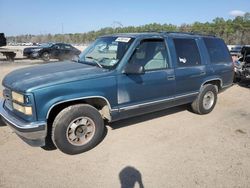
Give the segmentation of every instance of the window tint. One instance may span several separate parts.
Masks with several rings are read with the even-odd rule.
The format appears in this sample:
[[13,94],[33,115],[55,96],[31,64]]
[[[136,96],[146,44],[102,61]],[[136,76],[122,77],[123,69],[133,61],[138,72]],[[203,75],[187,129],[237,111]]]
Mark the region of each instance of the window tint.
[[205,45],[208,51],[208,55],[209,53],[211,63],[221,63],[230,62],[232,61],[230,55],[226,46],[223,40],[216,38],[204,38]]
[[64,48],[66,49],[70,49],[73,48],[69,45],[65,45]]
[[134,63],[142,65],[146,71],[152,70],[163,69],[168,68],[169,66],[168,61],[169,63],[168,58],[165,44],[163,39],[155,39],[151,40],[146,40],[142,41],[140,45],[137,48],[130,59],[130,63]]
[[64,49],[64,45],[62,44],[55,44],[53,47],[53,48],[58,49]]
[[60,49],[60,46],[58,45],[54,45],[53,48],[56,49]]
[[193,39],[174,39],[174,41],[177,57],[178,66],[180,67],[193,66],[199,65],[201,64],[201,60],[198,48],[195,40]]
[[72,49],[72,46],[67,44],[58,44],[54,46],[58,46],[58,49],[64,49],[62,50],[66,49],[67,50]]

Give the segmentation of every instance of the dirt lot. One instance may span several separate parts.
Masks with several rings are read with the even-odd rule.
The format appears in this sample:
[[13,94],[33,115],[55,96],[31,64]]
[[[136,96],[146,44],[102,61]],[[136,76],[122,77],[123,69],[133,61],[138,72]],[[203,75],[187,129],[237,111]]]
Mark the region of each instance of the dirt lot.
[[[114,123],[107,127],[107,134],[103,141],[95,148],[89,152],[74,156],[65,155],[58,150],[46,151],[40,148],[34,148],[27,145],[14,134],[9,127],[0,122],[0,187],[119,187],[134,187],[138,187],[142,184],[146,187],[250,187],[250,88],[235,85],[220,95],[216,107],[212,113],[202,116],[191,113],[183,106],[162,111]],[[8,65],[4,63],[0,64],[0,79],[11,70],[33,64],[29,63],[15,63]]]

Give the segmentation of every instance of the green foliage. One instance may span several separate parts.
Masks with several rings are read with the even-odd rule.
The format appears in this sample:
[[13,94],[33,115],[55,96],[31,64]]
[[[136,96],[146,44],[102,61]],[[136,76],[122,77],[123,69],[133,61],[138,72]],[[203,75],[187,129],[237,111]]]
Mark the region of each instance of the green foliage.
[[237,17],[233,19],[224,20],[223,18],[215,18],[212,22],[208,22],[204,23],[196,22],[192,24],[183,24],[180,26],[169,24],[161,24],[155,23],[134,27],[136,26],[120,27],[115,28],[109,27],[103,28],[99,30],[95,31],[91,31],[86,33],[64,34],[57,34],[53,35],[49,34],[43,35],[23,35],[12,37],[8,37],[8,42],[39,42],[37,43],[46,42],[62,42],[80,44],[84,44],[89,43],[94,40],[98,37],[104,35],[118,33],[124,33],[147,32],[152,32],[150,31],[158,32],[162,32],[166,31],[171,32],[171,31],[182,32],[191,32],[195,33],[215,35],[224,39],[227,44],[250,44],[250,13],[246,13],[243,17]]

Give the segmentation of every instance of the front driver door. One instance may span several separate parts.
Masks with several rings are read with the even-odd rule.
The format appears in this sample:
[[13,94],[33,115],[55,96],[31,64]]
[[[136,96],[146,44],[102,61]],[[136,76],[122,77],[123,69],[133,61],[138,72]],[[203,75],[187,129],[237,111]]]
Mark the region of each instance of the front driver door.
[[130,59],[128,63],[133,63],[138,64],[143,66],[145,70],[145,74],[120,74],[118,77],[118,100],[119,110],[123,118],[136,115],[137,114],[141,114],[147,112],[154,111],[172,104],[172,100],[175,94],[175,81],[174,70],[170,63],[166,46],[164,39],[145,39],[147,40],[142,40],[135,50]]

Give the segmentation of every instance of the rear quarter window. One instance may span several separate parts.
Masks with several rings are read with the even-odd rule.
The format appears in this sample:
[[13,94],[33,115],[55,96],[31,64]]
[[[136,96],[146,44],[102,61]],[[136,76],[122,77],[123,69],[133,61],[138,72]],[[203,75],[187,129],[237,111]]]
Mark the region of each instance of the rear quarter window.
[[230,63],[232,60],[229,52],[227,47],[222,39],[214,38],[204,38],[204,42],[208,52],[210,58],[210,62],[214,64],[219,63]]

